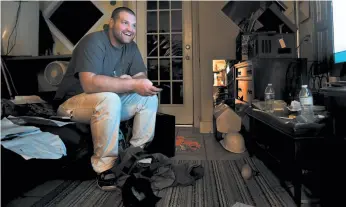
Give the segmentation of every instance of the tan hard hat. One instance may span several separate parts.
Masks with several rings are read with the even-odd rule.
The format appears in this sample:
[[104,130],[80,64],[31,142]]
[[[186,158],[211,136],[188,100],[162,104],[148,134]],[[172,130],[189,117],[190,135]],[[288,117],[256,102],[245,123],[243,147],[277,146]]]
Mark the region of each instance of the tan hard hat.
[[240,133],[234,132],[230,132],[222,136],[225,138],[219,142],[222,146],[224,148],[228,151],[235,153],[242,153],[246,151],[244,138],[243,137]]

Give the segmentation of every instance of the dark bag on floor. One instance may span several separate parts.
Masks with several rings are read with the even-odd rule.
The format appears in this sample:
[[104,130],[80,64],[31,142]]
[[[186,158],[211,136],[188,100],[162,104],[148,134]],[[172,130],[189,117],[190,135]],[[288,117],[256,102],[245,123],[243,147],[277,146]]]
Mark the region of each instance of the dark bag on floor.
[[112,169],[117,178],[117,185],[123,189],[122,194],[124,201],[124,206],[146,206],[150,207],[155,205],[160,199],[160,191],[168,187],[193,185],[196,181],[204,176],[204,169],[201,165],[186,163],[175,165],[171,159],[162,154],[158,153],[151,154],[138,147],[136,148],[129,148],[122,152],[119,157],[120,162]]
[[141,178],[137,178],[133,175],[131,175],[126,181],[122,189],[122,195],[123,203],[125,207],[155,207],[156,203],[162,198],[156,196],[151,189],[151,184],[149,180],[147,179]]

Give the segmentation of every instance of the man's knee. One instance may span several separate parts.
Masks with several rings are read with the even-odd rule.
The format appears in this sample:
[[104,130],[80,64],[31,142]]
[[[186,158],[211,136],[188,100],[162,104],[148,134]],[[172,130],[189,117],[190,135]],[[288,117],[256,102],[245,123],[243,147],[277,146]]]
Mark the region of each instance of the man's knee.
[[115,93],[109,92],[102,92],[97,94],[98,99],[98,103],[95,106],[95,110],[97,111],[105,109],[108,111],[116,112],[120,112],[121,110],[121,100],[119,96]]
[[147,103],[149,107],[154,109],[157,110],[158,106],[158,97],[156,96],[149,96],[147,102]]
[[118,104],[116,103],[121,103],[121,99],[120,98],[116,93],[108,92],[100,92],[102,93],[98,93],[99,100],[100,100],[99,104],[103,102],[104,103],[113,103]]
[[93,116],[104,115],[116,116],[120,114],[121,110],[121,101],[118,95],[114,93],[106,92],[101,93],[85,94],[80,94],[73,97],[69,99],[59,106],[58,113],[61,116],[67,116],[71,117],[73,121],[83,123],[89,124],[90,120]]

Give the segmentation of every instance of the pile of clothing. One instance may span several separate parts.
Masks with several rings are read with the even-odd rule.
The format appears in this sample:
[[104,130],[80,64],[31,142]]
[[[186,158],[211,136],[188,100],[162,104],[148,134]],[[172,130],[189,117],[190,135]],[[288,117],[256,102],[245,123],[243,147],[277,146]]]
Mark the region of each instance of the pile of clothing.
[[155,153],[151,154],[139,147],[130,147],[120,153],[118,163],[114,166],[112,170],[115,174],[117,178],[117,184],[122,190],[123,203],[125,207],[145,206],[148,207],[155,206],[158,201],[163,197],[163,189],[176,186],[188,186],[193,184],[204,176],[204,169],[201,165],[189,163],[174,164],[172,160],[166,156],[160,153]]

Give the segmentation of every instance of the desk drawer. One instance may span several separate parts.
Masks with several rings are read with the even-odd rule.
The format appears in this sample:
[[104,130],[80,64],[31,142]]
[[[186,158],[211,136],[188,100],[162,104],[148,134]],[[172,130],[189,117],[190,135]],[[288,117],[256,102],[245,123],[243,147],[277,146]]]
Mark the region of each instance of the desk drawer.
[[240,68],[237,68],[236,71],[236,77],[252,77],[253,73],[253,71],[251,67],[244,67]]
[[254,94],[253,81],[251,80],[237,80],[236,83],[237,84],[236,89],[236,95],[237,99],[244,101],[248,103],[251,103],[252,99],[253,101]]
[[253,76],[253,68],[252,61],[246,61],[234,65],[235,69],[235,78],[241,78],[245,77],[250,78]]

